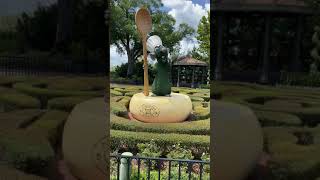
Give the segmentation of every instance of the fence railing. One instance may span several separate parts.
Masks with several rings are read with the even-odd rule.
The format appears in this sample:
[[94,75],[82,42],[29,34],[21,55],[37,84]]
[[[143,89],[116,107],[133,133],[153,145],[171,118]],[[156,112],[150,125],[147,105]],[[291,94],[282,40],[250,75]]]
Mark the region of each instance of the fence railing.
[[123,153],[122,155],[116,154],[110,155],[110,170],[111,180],[148,179],[148,180],[161,179],[183,180],[190,179],[200,179],[198,180],[206,179],[210,179],[210,161],[194,160],[173,159],[165,158],[155,158],[134,156],[133,157],[131,153],[127,154]]
[[36,75],[46,73],[57,73],[80,74],[106,74],[107,68],[108,70],[107,63],[107,59],[104,60],[97,58],[84,59],[86,58],[79,59],[62,57],[61,58],[55,57],[39,57],[17,56],[0,56],[0,75]]

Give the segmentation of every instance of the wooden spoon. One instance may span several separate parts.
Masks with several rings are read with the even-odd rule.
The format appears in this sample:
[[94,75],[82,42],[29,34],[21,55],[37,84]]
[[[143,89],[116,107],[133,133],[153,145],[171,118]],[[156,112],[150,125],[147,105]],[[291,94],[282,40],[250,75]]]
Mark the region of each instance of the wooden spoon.
[[144,64],[144,95],[147,96],[149,95],[149,89],[148,70],[147,49],[146,45],[148,32],[149,33],[150,33],[152,29],[152,21],[151,16],[148,10],[149,9],[142,7],[144,8],[141,8],[136,12],[135,19],[136,24],[139,32],[140,32],[142,39],[143,48]]

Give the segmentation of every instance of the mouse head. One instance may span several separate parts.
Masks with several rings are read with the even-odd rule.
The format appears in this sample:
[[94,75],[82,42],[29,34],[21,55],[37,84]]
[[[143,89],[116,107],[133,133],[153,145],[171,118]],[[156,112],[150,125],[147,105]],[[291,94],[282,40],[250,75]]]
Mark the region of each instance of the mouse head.
[[155,58],[156,58],[158,62],[166,62],[168,57],[168,49],[165,47],[161,45],[159,47],[158,45],[155,49]]

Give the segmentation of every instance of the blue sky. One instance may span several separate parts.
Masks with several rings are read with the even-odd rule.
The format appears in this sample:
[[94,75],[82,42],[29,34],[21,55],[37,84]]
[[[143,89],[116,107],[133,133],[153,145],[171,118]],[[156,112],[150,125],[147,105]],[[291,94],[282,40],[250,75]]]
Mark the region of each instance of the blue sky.
[[[176,25],[178,25],[182,23],[186,23],[192,27],[196,30],[199,22],[202,16],[206,15],[206,13],[210,8],[210,0],[162,0],[162,1],[164,5],[163,9],[171,15],[176,19]],[[111,45],[110,50],[110,54],[111,67],[127,62],[127,56],[125,55],[121,55],[116,52],[116,47]],[[187,40],[185,39],[180,42],[181,52],[183,54],[184,54],[189,50],[193,48],[198,46],[198,44],[195,37],[194,36],[191,40]]]

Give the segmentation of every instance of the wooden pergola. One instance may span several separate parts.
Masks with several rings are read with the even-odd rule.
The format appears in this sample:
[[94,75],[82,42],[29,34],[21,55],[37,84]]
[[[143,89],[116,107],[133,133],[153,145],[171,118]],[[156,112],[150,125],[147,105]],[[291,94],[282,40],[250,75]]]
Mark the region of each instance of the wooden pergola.
[[198,86],[207,82],[208,67],[207,63],[203,62],[204,61],[197,60],[188,55],[178,58],[173,64],[172,70],[173,84],[176,84],[177,87],[184,86],[188,86],[193,88]]
[[268,81],[271,36],[272,22],[276,17],[293,18],[295,19],[296,23],[295,29],[294,44],[290,47],[293,54],[290,67],[293,72],[299,71],[300,66],[301,44],[305,17],[313,13],[302,0],[216,0],[212,5],[212,12],[216,22],[216,28],[214,29],[216,34],[214,49],[215,58],[213,62],[215,66],[214,71],[214,76],[215,80],[223,80],[222,76],[224,59],[224,54],[227,48],[224,44],[225,40],[228,40],[228,33],[223,33],[229,30],[227,25],[230,18],[235,17],[240,18],[252,16],[253,14],[263,18],[263,24],[261,36],[262,43],[261,50],[261,55],[258,59],[261,65],[260,69],[261,69],[259,80],[262,83],[267,83]]

